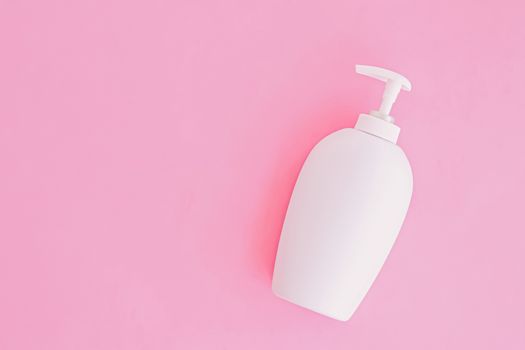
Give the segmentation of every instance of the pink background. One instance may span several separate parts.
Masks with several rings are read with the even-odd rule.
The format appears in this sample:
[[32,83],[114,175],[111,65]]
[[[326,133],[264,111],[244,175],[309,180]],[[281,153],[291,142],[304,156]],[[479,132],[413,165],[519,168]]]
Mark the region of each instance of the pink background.
[[[176,1],[1,1],[0,6],[0,349],[519,349],[525,348],[525,231],[524,227],[525,167],[524,114],[525,42],[524,7],[521,1]],[[403,93],[393,111],[402,129],[400,142],[412,163],[415,180],[414,196],[407,219],[389,259],[368,296],[350,321],[342,324],[274,298],[270,286],[274,257],[287,202],[302,162],[313,145],[330,132],[354,125],[357,115],[379,106],[381,84],[353,73],[355,63],[386,66],[409,76],[414,86],[412,93]]]

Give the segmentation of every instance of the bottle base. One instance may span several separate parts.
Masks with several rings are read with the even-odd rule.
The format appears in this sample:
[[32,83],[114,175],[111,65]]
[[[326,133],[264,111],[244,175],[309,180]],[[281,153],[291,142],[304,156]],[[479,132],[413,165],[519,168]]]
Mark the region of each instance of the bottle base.
[[279,297],[279,298],[296,305],[314,312],[319,314],[333,319],[338,321],[345,322],[351,318],[352,314],[347,314],[337,313],[332,311],[326,310],[326,308],[321,307],[310,302],[302,300],[288,296],[280,291],[274,286],[272,284],[272,290],[275,296]]

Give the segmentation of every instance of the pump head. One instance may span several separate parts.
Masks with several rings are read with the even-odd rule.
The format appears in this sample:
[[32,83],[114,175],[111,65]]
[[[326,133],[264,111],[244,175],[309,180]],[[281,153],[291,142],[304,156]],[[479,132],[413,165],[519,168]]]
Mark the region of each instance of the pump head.
[[375,78],[385,82],[386,84],[379,110],[370,112],[371,115],[382,119],[392,123],[394,118],[389,115],[393,104],[395,101],[401,89],[408,91],[410,91],[412,87],[410,81],[405,77],[398,73],[382,68],[373,66],[361,65],[356,65],[356,72],[360,74]]

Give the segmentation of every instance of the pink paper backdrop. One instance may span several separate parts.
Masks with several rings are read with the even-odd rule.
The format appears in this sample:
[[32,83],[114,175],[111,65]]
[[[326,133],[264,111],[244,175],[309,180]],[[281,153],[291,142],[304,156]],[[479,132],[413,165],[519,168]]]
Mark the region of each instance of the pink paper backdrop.
[[[15,1],[3,0],[0,9],[0,349],[525,349],[525,230],[524,226],[525,168],[524,114],[525,42],[524,8],[522,1],[205,1]],[[399,143],[411,159],[415,180],[414,196],[407,220],[385,267],[363,303],[349,323],[340,323],[274,298],[269,285],[283,216],[300,166],[313,145],[330,132],[354,125],[357,115],[378,106],[382,84],[353,74],[355,63],[385,66],[406,74],[415,86],[411,93],[403,93],[393,111],[402,129]]]

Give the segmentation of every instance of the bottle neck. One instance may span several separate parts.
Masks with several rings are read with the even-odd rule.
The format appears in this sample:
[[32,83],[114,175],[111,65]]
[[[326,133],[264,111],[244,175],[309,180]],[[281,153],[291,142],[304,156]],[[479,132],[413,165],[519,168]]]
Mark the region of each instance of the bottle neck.
[[384,119],[372,115],[366,114],[360,114],[360,115],[354,129],[360,130],[369,134],[379,137],[395,144],[397,143],[398,135],[399,137],[400,128],[396,125],[391,122]]

